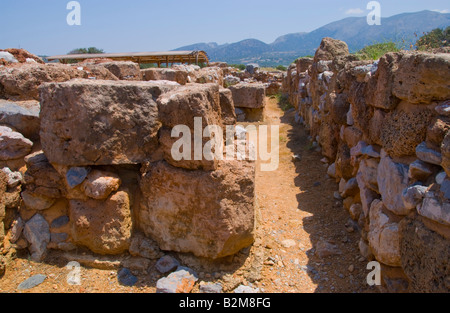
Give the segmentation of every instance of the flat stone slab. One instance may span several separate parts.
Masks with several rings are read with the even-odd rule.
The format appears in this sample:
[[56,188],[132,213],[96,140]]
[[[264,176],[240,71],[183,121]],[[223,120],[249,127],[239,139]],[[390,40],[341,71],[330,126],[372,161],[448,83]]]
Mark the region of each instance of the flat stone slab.
[[23,282],[18,286],[18,290],[28,290],[33,288],[43,283],[47,277],[45,275],[39,274],[28,279]]

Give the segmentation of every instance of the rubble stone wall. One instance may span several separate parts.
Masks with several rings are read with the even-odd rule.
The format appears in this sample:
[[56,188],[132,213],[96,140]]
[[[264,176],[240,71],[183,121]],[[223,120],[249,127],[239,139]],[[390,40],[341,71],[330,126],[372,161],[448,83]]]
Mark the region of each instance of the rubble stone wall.
[[[51,248],[68,252],[81,248],[102,255],[130,254],[134,257],[153,259],[161,258],[161,250],[193,254],[198,257],[216,259],[232,255],[253,244],[255,223],[255,162],[249,161],[193,160],[173,160],[171,150],[175,140],[171,135],[173,127],[185,124],[194,135],[194,118],[202,118],[202,130],[211,125],[236,125],[235,109],[231,91],[223,88],[222,68],[205,68],[192,76],[192,81],[180,81],[184,85],[168,80],[144,81],[150,74],[141,72],[136,64],[128,62],[85,63],[76,65],[19,64],[0,67],[0,112],[0,255],[6,255],[10,251],[27,250],[34,261],[43,261]],[[164,71],[160,78],[170,78],[171,72]],[[0,274],[4,270],[3,256],[0,260]],[[204,138],[203,146],[212,139]]]
[[283,83],[282,89],[297,110],[296,120],[310,130],[312,144],[316,141],[321,152],[329,161],[328,175],[335,178],[345,207],[358,225],[361,235],[360,249],[362,254],[370,260],[375,259],[382,264],[384,285],[394,291],[450,292],[450,268],[448,264],[450,255],[450,54],[439,54],[412,52],[387,53],[379,61],[362,61],[349,53],[347,45],[343,42],[329,38],[324,38],[314,58],[301,58],[289,68]]

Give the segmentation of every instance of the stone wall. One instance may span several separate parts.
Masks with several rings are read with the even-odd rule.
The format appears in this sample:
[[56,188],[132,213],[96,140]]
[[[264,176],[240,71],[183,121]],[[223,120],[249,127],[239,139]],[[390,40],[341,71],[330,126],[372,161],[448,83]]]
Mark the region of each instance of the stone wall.
[[390,291],[450,292],[450,269],[447,264],[450,257],[450,96],[450,54],[438,54],[411,52],[388,53],[377,61],[362,61],[349,53],[347,45],[343,42],[325,37],[313,58],[301,58],[289,68],[282,87],[297,110],[296,120],[310,130],[312,144],[318,145],[321,152],[329,162],[328,175],[335,178],[345,207],[358,225],[361,234],[360,251],[369,260],[375,259],[382,264],[384,286]]
[[[231,90],[223,89],[223,76],[221,68],[207,68],[196,74],[196,83],[184,82],[185,86],[166,80],[142,81],[142,74],[137,65],[130,62],[108,62],[103,63],[85,63],[78,66],[33,64],[13,65],[0,68],[0,100],[0,153],[0,256],[14,250],[28,251],[33,261],[44,261],[50,249],[68,251],[82,248],[101,255],[130,254],[134,257],[153,259],[161,258],[161,250],[193,254],[198,257],[216,259],[232,255],[253,244],[255,223],[255,163],[250,161],[193,160],[173,160],[171,150],[175,139],[171,137],[172,127],[185,124],[194,135],[194,117],[202,118],[202,129],[211,125],[236,125],[236,118]],[[212,139],[204,138],[204,145]],[[0,259],[0,276],[3,267]],[[143,79],[149,78],[144,71]]]

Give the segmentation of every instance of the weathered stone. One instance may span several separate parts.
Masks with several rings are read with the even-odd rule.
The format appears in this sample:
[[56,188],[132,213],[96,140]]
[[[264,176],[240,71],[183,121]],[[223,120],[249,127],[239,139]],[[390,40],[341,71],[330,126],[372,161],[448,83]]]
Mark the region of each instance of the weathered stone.
[[45,275],[39,274],[34,276],[33,276],[20,284],[19,283],[18,290],[28,290],[38,286],[44,282],[47,277]]
[[440,172],[442,173],[437,174],[435,178],[436,183],[440,185],[442,185],[447,176],[445,172]]
[[222,115],[221,117],[224,125],[235,125],[236,123],[236,116],[234,103],[232,94],[231,90],[223,88],[222,87],[219,91],[220,95],[220,104]]
[[240,294],[244,294],[248,293],[251,294],[255,294],[260,292],[258,288],[254,288],[247,286],[241,285],[233,291],[235,292],[233,293]]
[[349,54],[348,46],[345,42],[331,38],[327,37],[322,39],[320,46],[315,53],[314,62],[317,63],[321,60],[332,60],[338,57],[343,57]]
[[146,258],[152,260],[156,260],[160,258],[164,255],[159,248],[156,242],[151,239],[145,237],[141,234],[134,234],[131,240],[131,243],[129,249],[129,253],[133,256],[138,256]]
[[374,107],[367,104],[364,97],[364,93],[366,89],[366,84],[353,81],[350,88],[349,93],[349,100],[351,104],[351,111],[353,119],[354,124],[353,126],[358,128],[359,130],[363,132],[363,137],[369,137],[370,123],[374,114]]
[[427,129],[431,122],[432,118],[432,110],[422,110],[415,112],[395,111],[387,114],[381,127],[381,140],[383,148],[393,157],[410,156],[415,154],[415,148],[426,139]]
[[25,224],[21,218],[19,217],[12,223],[10,233],[10,239],[11,243],[16,243],[20,238],[22,234]]
[[68,216],[64,215],[65,216],[61,216],[53,220],[51,224],[51,228],[56,228],[54,229],[60,228],[68,224],[70,220],[70,218]]
[[363,134],[358,128],[354,127],[346,127],[344,130],[344,140],[350,148],[352,148],[358,144],[362,139],[363,138]]
[[383,211],[384,203],[378,200],[374,200],[370,209],[370,230],[368,236],[370,246],[377,260],[387,265],[397,267],[401,266],[400,243],[398,224],[392,221]]
[[359,249],[362,256],[367,260],[373,260],[374,258],[374,256],[369,245],[361,238],[359,244]]
[[421,181],[426,181],[433,173],[433,166],[420,160],[417,160],[410,164],[409,168],[408,177],[411,179],[415,179]]
[[[337,94],[335,97],[334,101],[332,100],[330,113],[334,122],[337,124],[342,125],[346,125],[347,123],[347,114],[350,108],[350,103],[348,102],[348,98],[347,94]],[[330,98],[333,99],[334,97]]]
[[38,262],[43,260],[46,254],[47,250],[47,246],[50,241],[50,235],[49,226],[45,219],[39,214],[35,214],[25,225],[23,233],[30,245],[31,260]]
[[423,292],[434,293],[446,293],[450,290],[447,280],[450,275],[448,261],[450,258],[450,245],[448,240],[427,228],[422,221],[416,219],[406,218],[400,223],[401,243],[401,263],[405,273],[408,277],[410,281],[410,292],[425,293]]
[[191,131],[194,131],[195,119],[201,117],[203,129],[207,126],[212,125],[222,126],[221,117],[221,112],[219,86],[212,84],[207,84],[203,85],[189,85],[181,87],[171,92],[165,93],[158,100],[159,116],[163,125],[170,128],[180,125],[184,125],[189,127]]
[[40,114],[40,106],[39,102],[35,101],[15,102],[0,100],[0,124],[7,125],[15,129],[25,137],[30,139],[35,140],[39,139],[40,123],[39,112]]
[[4,93],[6,98],[16,100],[39,100],[39,93],[38,88],[42,83],[49,82],[64,82],[76,78],[82,78],[85,76],[85,72],[66,65],[58,64],[25,64],[19,67],[0,69],[0,86],[3,86]]
[[427,104],[436,101],[448,100],[450,97],[450,89],[448,83],[450,80],[450,55],[446,54],[415,53],[416,54],[404,54],[398,65],[398,69],[395,74],[394,79],[392,92],[394,96],[412,103],[419,104]]
[[266,104],[265,101],[265,89],[264,84],[253,84],[242,83],[229,87],[232,93],[235,107],[242,108],[259,109],[264,108]]
[[351,159],[350,148],[345,143],[341,142],[339,145],[336,157],[336,175],[343,178],[347,180],[352,178],[354,176],[353,171],[354,171],[354,167],[352,165]]
[[319,143],[322,148],[322,154],[329,159],[332,160],[336,159],[338,147],[339,126],[331,122],[323,120],[319,132]]
[[277,82],[266,83],[266,96],[273,96],[279,94],[281,89],[281,83]]
[[450,116],[450,101],[446,101],[443,103],[438,105],[435,109],[436,112],[440,115],[448,117]]
[[44,198],[56,199],[62,197],[66,192],[64,185],[65,181],[63,178],[49,162],[43,152],[39,151],[24,158],[27,165],[27,170],[24,176],[24,180],[26,184],[27,191],[31,192],[35,195],[41,196]]
[[30,140],[26,138],[21,134],[12,130],[11,128],[4,126],[0,126],[0,161],[5,161],[19,159],[29,154],[32,148],[33,144]]
[[442,155],[440,152],[433,149],[428,148],[426,142],[424,142],[417,146],[416,150],[416,154],[418,158],[424,162],[431,164],[438,165],[442,164]]
[[246,118],[246,115],[244,110],[239,108],[235,108],[236,120],[238,122],[244,122]]
[[287,240],[282,241],[281,245],[285,248],[288,249],[292,248],[296,246],[298,246],[298,244],[295,240],[291,239],[287,239]]
[[50,242],[53,243],[59,244],[60,243],[66,242],[69,237],[70,236],[66,233],[51,233],[50,238]]
[[349,212],[351,217],[354,221],[358,221],[362,212],[362,208],[360,204],[354,204],[350,206]]
[[147,272],[151,266],[151,261],[145,258],[139,257],[132,257],[124,260],[121,264],[123,267],[128,269],[134,272],[138,272],[143,273]]
[[225,87],[227,87],[235,85],[240,83],[241,81],[242,80],[238,77],[237,77],[230,75],[226,75],[224,79],[224,83]]
[[167,255],[158,260],[158,261],[155,266],[158,271],[163,274],[167,273],[172,271],[180,266],[180,263],[174,258],[168,255]]
[[[195,140],[192,132],[190,138],[188,137],[187,142],[190,143],[190,155],[186,158],[184,157],[185,149],[187,149],[187,145],[183,145],[183,148],[179,148],[179,150],[175,150],[177,154],[183,152],[183,154],[179,160],[174,157],[173,150],[181,139],[182,140],[181,136],[187,136],[186,134],[182,134],[178,137],[172,137],[172,130],[164,127],[160,130],[159,137],[160,146],[163,152],[164,158],[169,164],[175,167],[191,170],[196,170],[200,169],[208,171],[217,169],[218,163],[218,159],[212,155],[208,159],[202,150],[201,159],[196,160],[195,155]],[[202,147],[209,141],[215,146],[216,142],[216,137],[213,139],[209,139],[203,138]],[[217,139],[222,140],[223,136],[218,136]]]
[[118,273],[118,280],[121,285],[129,287],[133,287],[138,282],[138,278],[132,274],[130,270],[126,268],[122,268]]
[[442,161],[441,165],[444,169],[448,176],[450,177],[450,131],[445,137],[443,142],[442,143],[441,149],[442,157]]
[[404,207],[402,196],[403,190],[407,188],[409,180],[408,175],[409,167],[399,163],[395,163],[390,157],[382,154],[382,158],[378,168],[378,176],[377,178],[379,190],[386,208],[398,215],[407,215],[410,211]]
[[156,240],[163,250],[194,253],[195,255],[214,259],[234,254],[253,243],[253,232],[255,220],[254,201],[255,197],[254,184],[255,173],[254,164],[240,161],[223,161],[215,172],[188,171],[172,167],[163,162],[153,164],[143,176],[140,184],[143,195],[140,208],[138,213],[140,226],[148,236]]
[[99,65],[104,67],[121,80],[138,81],[142,80],[142,75],[138,64],[130,61],[122,62],[124,61],[113,61],[115,62],[100,63]]
[[328,168],[327,171],[328,176],[332,177],[333,178],[337,178],[336,171],[336,163],[331,164]]
[[198,280],[197,274],[193,271],[187,268],[179,267],[175,272],[171,274],[167,277],[158,280],[156,287],[156,293],[190,293],[192,290],[195,284]]
[[341,255],[342,251],[335,245],[323,240],[322,240],[317,243],[315,247],[315,254],[321,258],[325,258],[330,256]]
[[362,207],[364,215],[364,216],[368,216],[369,215],[370,207],[373,201],[380,198],[379,194],[370,189],[361,181],[361,182],[362,183],[358,182],[358,185],[360,189],[360,195]]
[[445,199],[449,200],[450,198],[450,179],[448,178],[446,178],[441,185],[440,190],[440,191]]
[[55,199],[49,198],[46,197],[41,195],[35,194],[29,191],[23,191],[21,195],[23,200],[26,207],[32,210],[43,211],[48,209],[55,203]]
[[427,133],[426,140],[427,144],[435,147],[440,148],[441,145],[447,133],[449,132],[450,128],[450,118],[449,118],[439,117],[441,118],[436,118],[428,128]]
[[219,283],[206,283],[202,282],[201,284],[200,282],[200,293],[213,294],[219,294],[223,292],[223,286]]
[[83,66],[83,70],[87,73],[86,74],[87,77],[84,78],[99,80],[112,80],[116,81],[120,79],[107,69],[100,64],[102,63],[99,64],[87,64]]
[[21,172],[13,172],[7,167],[4,168],[0,170],[5,173],[7,176],[7,182],[8,188],[14,188],[21,184],[23,180],[23,176]]
[[368,134],[369,132],[369,138],[372,143],[382,146],[383,142],[382,143],[381,136],[382,126],[384,123],[385,118],[386,114],[383,110],[375,109],[373,115],[373,116],[370,120],[368,125],[369,129]]
[[417,205],[421,203],[422,203],[423,199],[424,198],[428,188],[423,186],[417,185],[406,188],[403,192],[402,197],[405,208],[409,210],[413,210],[416,209]]
[[74,188],[77,186],[81,185],[86,178],[90,171],[90,169],[89,168],[81,167],[71,167],[67,172],[65,176],[66,177],[66,181],[67,183],[70,188]]
[[345,198],[357,195],[359,191],[359,189],[358,182],[356,178],[350,178],[345,184],[342,189],[341,195],[344,199]]
[[220,86],[223,86],[223,71],[221,68],[217,67],[205,67],[207,68],[202,68],[197,71],[194,73],[195,81],[196,83],[203,84],[209,84],[211,83],[216,84]]
[[[41,87],[41,140],[43,149],[51,163],[70,166],[79,166],[141,163],[147,160],[156,149],[158,145],[158,132],[162,124],[158,119],[158,109],[155,98],[172,87],[168,86],[160,86],[147,82],[101,81],[75,80],[69,82],[57,84],[53,83],[45,84]],[[64,102],[65,106],[59,106],[60,102]]]
[[371,145],[367,145],[364,141],[360,141],[356,146],[351,149],[350,153],[352,157],[357,157],[361,156],[379,159],[380,157],[379,147],[378,149]]
[[96,170],[94,170],[87,175],[87,179],[83,183],[82,188],[87,196],[93,199],[102,200],[107,199],[111,193],[116,192],[119,188],[121,184],[120,178],[117,174]]
[[130,203],[129,194],[125,191],[119,191],[109,197],[106,201],[90,200],[86,201],[70,200],[70,217],[72,228],[72,237],[75,243],[88,247],[92,251],[99,254],[119,254],[128,250],[130,243],[132,223],[131,218]]
[[417,206],[418,213],[422,216],[426,217],[432,220],[445,225],[450,226],[450,202],[448,199],[441,201],[434,192],[427,192],[424,200],[422,204]]
[[379,162],[374,159],[366,159],[361,161],[357,176],[356,178],[359,186],[363,185],[372,190],[378,193],[378,181],[377,179]]
[[367,104],[380,109],[391,110],[396,108],[400,100],[394,96],[392,92],[394,81],[394,77],[399,65],[398,64],[403,55],[400,53],[388,53],[379,59],[378,68],[375,74],[371,76],[368,82],[365,97]]
[[155,68],[150,68],[148,69],[141,70],[142,76],[144,81],[157,81],[161,80],[172,81],[176,82],[181,85],[185,85],[188,81],[188,72],[184,70],[177,69]]

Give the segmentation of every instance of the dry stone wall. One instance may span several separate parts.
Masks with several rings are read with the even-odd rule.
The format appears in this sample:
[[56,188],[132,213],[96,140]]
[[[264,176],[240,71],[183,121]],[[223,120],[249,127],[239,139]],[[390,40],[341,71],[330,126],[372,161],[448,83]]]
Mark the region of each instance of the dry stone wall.
[[449,166],[450,136],[450,54],[438,54],[411,52],[388,53],[377,61],[361,61],[349,53],[347,45],[343,42],[325,37],[313,58],[302,58],[290,67],[284,79],[283,90],[297,110],[296,120],[310,130],[312,145],[314,141],[329,162],[328,174],[339,182],[339,191],[352,218],[358,223],[361,236],[360,248],[362,254],[370,260],[375,259],[382,264],[384,286],[393,291],[450,292],[450,269],[447,264],[450,257],[450,170]]
[[[195,254],[195,256],[215,259],[233,255],[253,243],[255,223],[255,163],[250,161],[193,160],[177,161],[172,158],[171,149],[175,140],[171,135],[172,128],[178,125],[186,125],[194,135],[194,118],[201,118],[203,130],[206,126],[215,125],[222,127],[236,124],[235,108],[231,90],[223,88],[223,73],[221,68],[194,69],[184,66],[170,70],[140,71],[138,65],[131,62],[86,62],[76,65],[16,64],[0,68],[0,206],[0,256],[11,250],[27,250],[34,261],[43,261],[50,249],[68,251],[83,248],[101,255],[130,254],[135,257],[157,259],[162,256],[161,250]],[[3,257],[0,261],[0,275],[4,268]],[[203,144],[212,139],[205,138]]]

